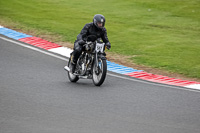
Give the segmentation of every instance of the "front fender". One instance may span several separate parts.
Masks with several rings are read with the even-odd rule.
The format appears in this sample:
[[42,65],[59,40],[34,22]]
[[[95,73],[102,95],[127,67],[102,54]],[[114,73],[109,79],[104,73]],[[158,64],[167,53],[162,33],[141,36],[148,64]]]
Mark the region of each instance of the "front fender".
[[98,54],[98,58],[101,58],[102,60],[106,60],[106,57],[102,54]]

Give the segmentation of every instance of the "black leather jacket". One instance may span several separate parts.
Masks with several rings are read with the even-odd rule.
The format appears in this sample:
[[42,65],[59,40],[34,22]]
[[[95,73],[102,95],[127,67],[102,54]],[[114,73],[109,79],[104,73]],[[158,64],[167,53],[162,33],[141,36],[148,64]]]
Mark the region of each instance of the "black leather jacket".
[[107,36],[107,32],[105,27],[101,29],[98,29],[93,23],[89,23],[85,25],[78,36],[77,35],[77,39],[76,42],[80,40],[86,41],[87,36],[90,35],[94,35],[98,37],[96,38],[100,38],[102,39],[104,43],[108,43],[109,41]]

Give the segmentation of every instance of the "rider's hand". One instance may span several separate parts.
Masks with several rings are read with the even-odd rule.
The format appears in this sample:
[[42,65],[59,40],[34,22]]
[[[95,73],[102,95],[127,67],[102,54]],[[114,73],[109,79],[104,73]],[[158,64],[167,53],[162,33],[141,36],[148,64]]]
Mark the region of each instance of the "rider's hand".
[[83,40],[81,40],[77,43],[80,43],[78,44],[82,46],[87,43]]
[[110,42],[108,42],[107,41],[106,46],[108,50],[112,47],[111,46]]

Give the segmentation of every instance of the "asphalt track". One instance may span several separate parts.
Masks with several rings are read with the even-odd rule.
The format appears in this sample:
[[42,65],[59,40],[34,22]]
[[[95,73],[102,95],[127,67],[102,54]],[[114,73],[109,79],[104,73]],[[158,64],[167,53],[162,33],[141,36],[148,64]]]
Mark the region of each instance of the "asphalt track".
[[[66,64],[67,58],[47,52],[20,42],[8,39],[4,39],[0,35],[0,121],[0,133],[200,133],[200,91],[160,84],[152,83],[133,78],[115,74],[109,72],[104,83],[100,88],[93,85],[92,80],[80,80],[76,83],[71,83],[68,79],[66,73],[63,68]],[[31,47],[32,49],[26,48]]]

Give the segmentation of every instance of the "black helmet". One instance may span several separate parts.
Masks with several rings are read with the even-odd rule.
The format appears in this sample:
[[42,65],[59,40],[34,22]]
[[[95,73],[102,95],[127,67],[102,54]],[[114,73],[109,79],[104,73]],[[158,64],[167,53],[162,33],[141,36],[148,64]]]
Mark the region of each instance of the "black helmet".
[[93,19],[93,22],[96,27],[102,29],[105,25],[105,17],[104,16],[100,14],[96,14]]

